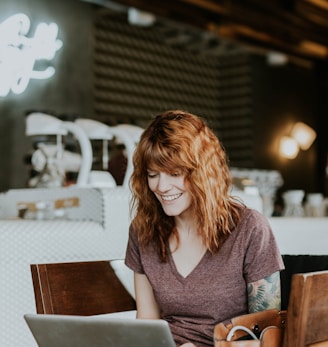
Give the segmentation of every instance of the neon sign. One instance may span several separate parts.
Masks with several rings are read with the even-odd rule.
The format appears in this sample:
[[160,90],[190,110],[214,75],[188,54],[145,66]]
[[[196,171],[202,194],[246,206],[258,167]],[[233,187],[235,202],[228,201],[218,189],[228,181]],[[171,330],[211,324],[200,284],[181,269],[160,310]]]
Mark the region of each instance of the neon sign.
[[58,26],[54,23],[47,24],[42,22],[37,26],[33,37],[27,37],[30,27],[30,20],[25,14],[19,13],[8,18],[0,24],[0,97],[7,96],[11,91],[15,94],[20,94],[24,92],[28,85],[31,79],[47,79],[53,76],[55,72],[54,67],[50,66],[43,69],[35,69],[35,65],[38,60],[42,60],[51,61],[54,57],[56,53],[62,46],[62,41],[57,39],[58,31]]

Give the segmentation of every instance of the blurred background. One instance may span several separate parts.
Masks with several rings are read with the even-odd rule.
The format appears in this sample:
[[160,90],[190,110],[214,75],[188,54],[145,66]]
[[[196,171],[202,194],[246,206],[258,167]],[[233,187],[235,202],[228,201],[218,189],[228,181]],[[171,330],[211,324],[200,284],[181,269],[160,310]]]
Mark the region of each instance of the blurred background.
[[[282,191],[300,189],[308,193],[318,192],[327,197],[328,108],[327,104],[328,6],[324,0],[266,1],[152,1],[134,0],[116,1],[96,0],[92,1],[68,0],[2,0],[0,4],[0,81],[3,85],[0,89],[0,187],[1,191],[26,187],[31,175],[30,158],[37,142],[47,141],[41,135],[37,138],[26,135],[26,117],[33,112],[43,112],[64,120],[73,121],[77,118],[90,118],[111,126],[126,122],[144,128],[152,117],[163,110],[181,108],[203,117],[221,139],[233,168],[259,170],[278,171],[282,178],[277,198]],[[42,54],[33,59],[21,50],[19,59],[4,60],[4,50],[8,45],[8,18],[18,14],[25,14],[18,22],[27,39],[37,38],[39,23],[55,23],[57,27],[42,39],[54,44],[51,57]],[[308,149],[296,147],[296,154],[282,153],[282,138],[293,138],[293,130],[296,123],[302,123],[314,131],[315,136]],[[19,61],[31,61],[30,66],[19,75],[10,78],[8,72]],[[36,77],[35,71],[53,73],[49,78]],[[23,75],[26,80],[24,92],[9,83],[23,84]],[[66,147],[77,151],[75,141],[67,141]],[[94,158],[101,149],[99,144],[94,144]],[[94,159],[94,167],[101,163]]]

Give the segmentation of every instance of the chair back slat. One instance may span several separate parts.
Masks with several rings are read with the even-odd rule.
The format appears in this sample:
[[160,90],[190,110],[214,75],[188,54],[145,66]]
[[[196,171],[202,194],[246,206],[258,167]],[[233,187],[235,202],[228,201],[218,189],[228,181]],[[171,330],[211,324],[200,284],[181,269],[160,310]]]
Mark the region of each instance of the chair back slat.
[[328,346],[328,271],[320,271],[293,275],[290,295],[288,307],[287,322],[287,328],[285,332],[284,347]]
[[31,269],[37,313],[54,314],[81,315],[92,315],[134,310],[136,309],[135,301],[117,277],[114,271],[110,265],[109,261],[90,261],[86,262],[61,263],[43,264],[32,264]]

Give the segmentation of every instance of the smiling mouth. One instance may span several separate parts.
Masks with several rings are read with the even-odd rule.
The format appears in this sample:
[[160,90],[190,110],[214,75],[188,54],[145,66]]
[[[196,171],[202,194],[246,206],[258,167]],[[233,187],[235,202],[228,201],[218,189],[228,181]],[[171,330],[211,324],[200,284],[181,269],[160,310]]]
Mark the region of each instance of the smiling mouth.
[[164,195],[166,196],[162,195],[161,197],[163,201],[172,201],[177,199],[182,196],[182,193],[178,194],[172,195]]

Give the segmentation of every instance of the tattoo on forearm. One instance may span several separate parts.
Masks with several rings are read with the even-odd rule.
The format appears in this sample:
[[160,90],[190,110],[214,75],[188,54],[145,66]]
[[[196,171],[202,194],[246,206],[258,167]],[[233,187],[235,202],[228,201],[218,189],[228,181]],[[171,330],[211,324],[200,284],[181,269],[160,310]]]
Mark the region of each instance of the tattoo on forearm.
[[280,273],[279,271],[256,282],[250,283],[247,285],[248,297],[248,309],[250,313],[274,308],[280,310],[281,306],[281,298],[280,277]]

